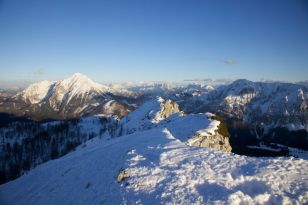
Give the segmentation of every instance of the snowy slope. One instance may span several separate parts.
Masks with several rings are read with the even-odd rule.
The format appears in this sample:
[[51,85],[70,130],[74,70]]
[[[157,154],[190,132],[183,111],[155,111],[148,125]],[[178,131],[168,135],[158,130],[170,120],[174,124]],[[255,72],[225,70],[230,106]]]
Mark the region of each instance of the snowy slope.
[[232,150],[229,140],[229,136],[225,135],[221,135],[218,131],[219,129],[220,121],[211,119],[214,115],[210,113],[189,114],[188,115],[180,111],[179,106],[177,103],[171,100],[166,100],[161,97],[158,97],[145,103],[119,121],[118,126],[118,135],[120,136],[159,127],[162,128],[166,128],[178,139],[192,146],[207,146],[219,150],[229,152]]
[[129,134],[133,133],[137,131],[150,129],[157,125],[160,122],[173,114],[178,113],[180,113],[180,111],[177,104],[169,100],[166,100],[160,97],[157,97],[153,99],[146,102],[135,110],[120,120],[119,125],[123,127],[122,128],[121,132],[124,132],[124,134]]
[[41,82],[40,82],[32,84],[29,86],[24,90],[16,95],[16,97],[20,97],[19,96],[26,102],[29,102],[33,104],[35,104],[41,102],[48,94],[48,93],[52,88],[52,86],[56,83],[52,81],[43,81]]
[[209,133],[212,135],[214,135],[217,129],[220,122],[215,120],[210,120],[209,118],[209,114],[196,114],[184,115],[176,114],[171,116],[165,120],[160,122],[157,127],[166,128],[172,133],[172,135],[183,142],[187,141],[197,133]]
[[[115,139],[108,142],[96,139],[89,142],[85,148],[80,148],[76,151],[62,158],[48,162],[36,168],[23,177],[0,186],[0,204],[132,204],[303,204],[308,203],[308,161],[303,159],[287,158],[253,158],[235,155],[211,150],[207,148],[189,147],[174,137],[167,129],[158,128]],[[125,170],[128,177],[119,182],[116,180],[120,170]]]

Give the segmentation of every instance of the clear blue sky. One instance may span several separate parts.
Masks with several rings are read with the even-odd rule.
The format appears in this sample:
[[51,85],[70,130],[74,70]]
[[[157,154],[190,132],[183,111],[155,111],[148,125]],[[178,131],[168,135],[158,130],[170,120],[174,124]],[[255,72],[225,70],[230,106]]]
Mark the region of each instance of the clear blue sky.
[[126,0],[120,1],[114,0],[106,1],[48,0],[28,1],[0,0],[0,81],[21,80],[36,81],[44,79],[55,80],[65,78],[76,72],[81,72],[98,81],[104,82],[165,80],[172,81],[199,78],[246,78],[252,80],[266,79],[295,81],[308,80],[308,1],[289,0],[261,1],[236,1],[154,0]]

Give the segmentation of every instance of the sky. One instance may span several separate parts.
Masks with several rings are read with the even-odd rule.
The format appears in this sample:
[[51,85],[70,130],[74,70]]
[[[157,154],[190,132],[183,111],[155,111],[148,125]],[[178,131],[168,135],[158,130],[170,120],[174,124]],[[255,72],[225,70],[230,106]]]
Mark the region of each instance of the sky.
[[297,81],[308,80],[308,2],[296,0],[223,1],[171,0],[121,0],[100,1],[60,0],[27,0],[0,0],[0,82],[30,82],[44,80],[57,80],[65,78],[77,72],[82,73],[99,82],[156,81],[180,81],[190,79],[198,79],[211,78],[215,79],[228,78],[236,79],[241,78],[257,81],[261,79]]

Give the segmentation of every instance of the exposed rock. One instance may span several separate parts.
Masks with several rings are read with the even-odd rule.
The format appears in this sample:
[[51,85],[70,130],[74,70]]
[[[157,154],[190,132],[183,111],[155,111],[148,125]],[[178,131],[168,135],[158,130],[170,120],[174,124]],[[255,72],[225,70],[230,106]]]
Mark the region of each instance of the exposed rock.
[[124,169],[121,169],[117,177],[117,181],[120,182],[121,182],[127,178],[129,177],[129,176],[128,172]]
[[179,106],[176,102],[169,99],[167,100],[165,100],[159,97],[158,100],[161,104],[160,103],[161,109],[156,115],[154,119],[154,121],[156,121],[158,122],[162,120],[167,118],[173,114],[181,112],[179,108]]
[[209,147],[218,150],[228,152],[232,149],[229,142],[229,134],[226,126],[222,119],[210,113],[202,114],[194,114],[184,115],[182,111],[180,111],[179,106],[176,102],[158,97],[158,98],[145,103],[133,112],[124,117],[120,122],[118,128],[119,137],[124,134],[131,134],[138,131],[142,131],[151,129],[155,127],[167,128],[171,136],[183,141],[187,141],[188,145],[195,146]]
[[121,118],[126,115],[131,111],[128,106],[124,106],[124,105],[114,100],[111,100],[105,104],[102,109],[102,113],[103,113],[107,115],[113,115],[119,118]]
[[209,147],[214,149],[226,152],[231,152],[232,148],[229,141],[230,136],[223,120],[216,116],[211,116],[211,119],[218,122],[218,124],[217,128],[214,132],[209,132],[205,130],[199,131],[194,135],[194,137],[187,141],[190,146],[206,147]]
[[229,138],[223,136],[218,133],[217,133],[214,135],[212,135],[208,133],[198,133],[193,137],[193,141],[190,145],[192,146],[207,147],[226,152],[231,152],[232,148],[229,142]]
[[160,113],[160,115],[164,118],[166,118],[175,113],[176,113],[180,112],[179,105],[175,102],[171,100],[166,100],[164,104],[163,103],[163,108]]

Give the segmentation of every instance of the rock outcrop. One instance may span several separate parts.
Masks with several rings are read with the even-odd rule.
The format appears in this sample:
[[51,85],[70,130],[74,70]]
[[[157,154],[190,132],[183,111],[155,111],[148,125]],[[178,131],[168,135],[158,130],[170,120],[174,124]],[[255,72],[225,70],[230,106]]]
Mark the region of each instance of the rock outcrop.
[[169,99],[167,100],[161,99],[163,98],[158,98],[158,100],[160,103],[161,110],[156,114],[154,121],[158,121],[158,122],[169,117],[170,116],[176,113],[180,113],[181,112],[179,108],[179,106],[176,102]]
[[200,133],[198,132],[190,141],[189,139],[189,144],[190,146],[209,147],[213,149],[222,151],[227,152],[231,152],[232,150],[232,148],[229,142],[229,138],[221,135],[222,134],[216,133],[213,135],[209,133]]
[[129,176],[128,172],[124,169],[121,169],[117,177],[117,182],[121,182],[127,178],[129,177]]
[[171,136],[184,142],[191,146],[209,147],[218,150],[229,152],[232,150],[229,141],[229,135],[228,130],[222,119],[210,113],[189,114],[187,115],[180,111],[179,105],[175,102],[171,100],[159,97],[145,103],[134,111],[125,116],[118,124],[117,136],[135,133],[135,132],[149,130],[155,128],[163,128],[168,130]]
[[232,148],[229,141],[230,136],[226,126],[223,120],[220,118],[216,116],[212,115],[210,119],[216,121],[217,125],[216,129],[206,130],[208,129],[198,131],[187,143],[191,146],[205,147],[209,147],[213,149],[222,151],[227,152],[231,152]]

